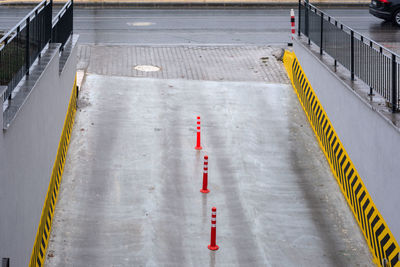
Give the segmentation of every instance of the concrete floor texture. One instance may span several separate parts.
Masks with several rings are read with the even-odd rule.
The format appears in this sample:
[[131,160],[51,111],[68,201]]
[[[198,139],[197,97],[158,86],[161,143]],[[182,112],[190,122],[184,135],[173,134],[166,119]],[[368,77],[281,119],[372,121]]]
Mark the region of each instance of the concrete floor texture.
[[[139,48],[93,47],[88,57],[82,56],[88,48],[82,47],[79,65],[87,71],[80,93],[79,108],[77,113],[46,258],[46,266],[373,266],[370,253],[364,239],[320,149],[281,63],[274,58],[272,47],[199,47],[162,48],[142,47],[137,56],[126,56],[126,63],[109,65],[104,50],[121,55],[129,55],[122,50]],[[217,206],[217,239],[218,251],[211,251],[206,246],[210,243],[211,209]],[[209,156],[209,194],[201,194],[203,162],[203,155]],[[195,150],[196,132],[196,116],[201,116],[203,150]],[[152,73],[131,71],[136,64],[157,65],[162,70]]]

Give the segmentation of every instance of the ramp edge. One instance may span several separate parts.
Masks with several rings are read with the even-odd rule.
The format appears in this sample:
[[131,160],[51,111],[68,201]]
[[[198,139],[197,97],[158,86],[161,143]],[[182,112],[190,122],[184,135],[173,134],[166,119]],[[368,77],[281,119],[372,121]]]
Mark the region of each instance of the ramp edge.
[[35,240],[33,247],[29,265],[30,267],[37,266],[44,266],[46,251],[50,236],[51,228],[56,204],[65,163],[67,151],[69,144],[76,111],[77,96],[76,83],[76,75],[69,102],[68,108],[65,119],[64,124],[59,143],[48,189],[42,211]]
[[339,138],[333,126],[308,80],[294,52],[285,51],[283,59],[284,65],[290,80],[317,139],[320,146],[328,161],[334,175],[344,196],[348,203],[372,253],[374,263],[380,266],[400,267],[400,248],[392,233],[374,203],[349,156]]

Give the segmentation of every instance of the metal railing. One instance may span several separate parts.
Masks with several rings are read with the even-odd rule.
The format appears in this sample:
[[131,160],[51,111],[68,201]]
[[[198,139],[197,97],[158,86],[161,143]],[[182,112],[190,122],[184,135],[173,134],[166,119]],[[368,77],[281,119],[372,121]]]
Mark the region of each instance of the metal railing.
[[2,267],[9,267],[10,265],[10,259],[8,258],[2,258]]
[[61,50],[62,50],[65,44],[71,35],[73,31],[73,2],[72,0],[68,2],[67,2],[54,19],[52,23],[52,40],[50,40],[54,43],[61,43]]
[[40,56],[40,52],[49,41],[51,34],[52,4],[46,0],[44,0],[27,15],[12,29],[0,39],[0,85],[4,85],[8,87],[3,97],[3,102],[12,96],[10,94],[25,74],[29,75],[29,69],[38,56]]
[[54,21],[52,21],[52,8],[53,4],[52,0],[43,0],[11,30],[0,39],[0,86],[7,86],[7,89],[3,95],[3,102],[11,99],[13,90],[25,75],[29,75],[29,70],[35,60],[41,56],[41,52],[49,42],[59,42],[64,46],[69,37],[72,33],[73,23],[72,19],[73,7],[73,2],[69,1],[58,14]]
[[369,94],[372,96],[374,91],[384,97],[391,108],[393,113],[399,110],[400,80],[400,63],[399,56],[390,50],[357,32],[317,8],[310,3],[299,0],[299,12],[298,35],[304,34],[308,39],[308,43],[312,42],[318,46],[321,56],[324,52],[333,57],[335,68],[338,62],[350,71],[350,76],[353,81],[356,76],[371,88]]

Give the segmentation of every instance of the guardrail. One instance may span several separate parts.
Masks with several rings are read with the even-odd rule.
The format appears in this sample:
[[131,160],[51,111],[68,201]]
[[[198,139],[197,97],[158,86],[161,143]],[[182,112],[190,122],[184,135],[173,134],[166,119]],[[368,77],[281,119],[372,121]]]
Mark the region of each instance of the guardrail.
[[54,19],[52,23],[52,37],[51,41],[54,43],[61,43],[61,50],[62,50],[65,44],[71,35],[73,31],[73,2],[72,0],[68,2],[64,5],[64,6],[59,12]]
[[53,4],[52,0],[43,0],[27,15],[14,27],[0,39],[0,86],[8,86],[3,95],[3,102],[12,99],[12,92],[17,85],[25,75],[29,75],[29,70],[35,60],[41,56],[41,52],[49,42],[57,43],[61,43],[63,48],[70,35],[72,34],[73,22],[73,4],[72,0],[65,4],[65,5],[58,14],[54,21],[52,21],[52,8]]
[[0,85],[4,85],[8,87],[4,95],[3,102],[11,97],[11,92],[25,75],[29,75],[29,69],[33,63],[40,54],[45,45],[49,42],[51,34],[52,3],[45,0],[43,0],[11,30],[0,39]]
[[10,259],[8,258],[2,258],[2,267],[9,267],[10,265]]
[[320,54],[326,53],[334,59],[334,64],[336,68],[338,62],[343,66],[350,71],[350,75],[352,80],[357,77],[370,87],[370,95],[372,96],[374,91],[385,98],[393,113],[399,110],[400,80],[400,63],[399,56],[395,53],[372,40],[355,31],[317,8],[310,3],[299,0],[299,12],[298,35],[304,34],[308,39],[308,43],[312,42],[320,48]]

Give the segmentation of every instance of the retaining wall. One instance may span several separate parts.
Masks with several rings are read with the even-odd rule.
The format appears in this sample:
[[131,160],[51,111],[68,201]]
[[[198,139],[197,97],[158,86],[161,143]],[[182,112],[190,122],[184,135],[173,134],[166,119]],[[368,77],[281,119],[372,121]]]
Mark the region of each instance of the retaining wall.
[[[43,55],[43,60],[48,58],[48,63],[36,80],[32,89],[9,126],[0,133],[0,257],[10,258],[10,266],[27,266],[31,255],[48,188],[67,111],[76,71],[76,58],[77,49],[75,40],[71,53],[61,72],[59,68],[60,61],[59,50],[59,44],[50,44],[48,50]],[[0,113],[2,119],[4,115]]]
[[[382,219],[385,221],[395,240],[400,240],[400,214],[397,209],[400,198],[398,191],[400,184],[400,167],[398,153],[400,146],[400,130],[375,110],[338,77],[307,48],[303,44],[296,41],[294,45],[294,51],[305,74],[319,101],[337,134],[352,163],[376,207],[380,214],[380,222],[374,221],[376,210],[370,214],[371,222],[370,237],[376,242],[381,242],[377,235],[384,234],[380,238],[384,238],[388,230],[380,228]],[[373,250],[378,246],[382,254],[391,246],[383,242],[371,244]],[[359,205],[366,203],[357,199],[363,191],[354,192],[354,200]],[[365,226],[361,224],[360,227],[363,232]],[[349,175],[347,168],[344,174]],[[359,213],[355,210],[356,219]],[[367,210],[366,217],[371,210]]]

